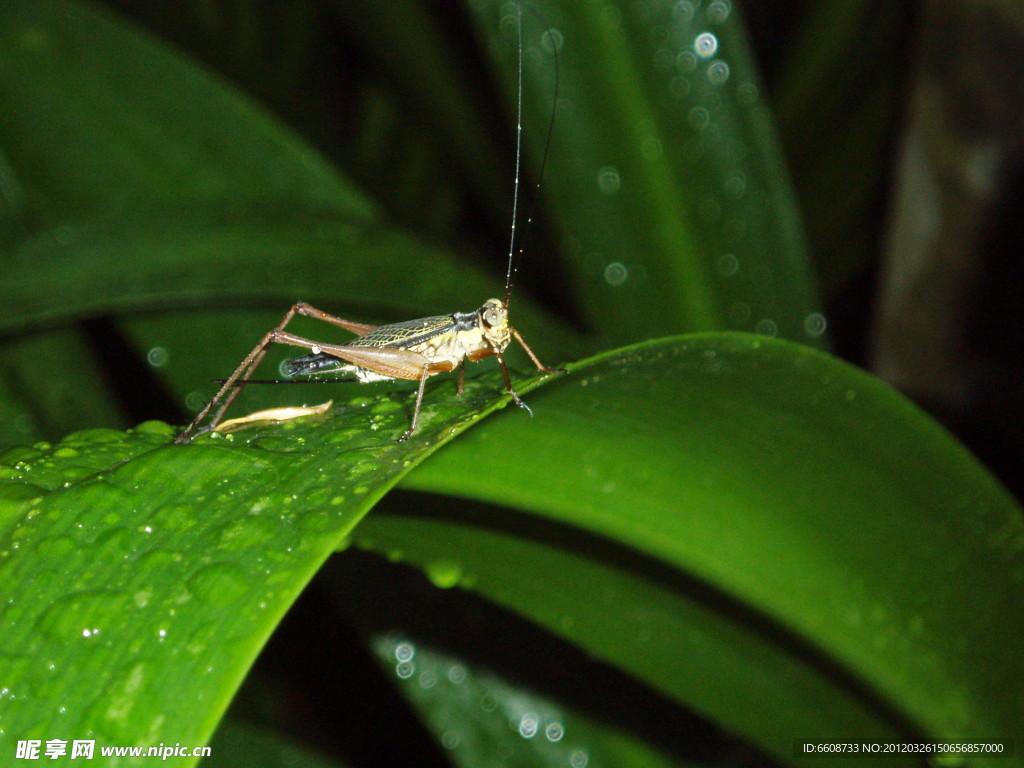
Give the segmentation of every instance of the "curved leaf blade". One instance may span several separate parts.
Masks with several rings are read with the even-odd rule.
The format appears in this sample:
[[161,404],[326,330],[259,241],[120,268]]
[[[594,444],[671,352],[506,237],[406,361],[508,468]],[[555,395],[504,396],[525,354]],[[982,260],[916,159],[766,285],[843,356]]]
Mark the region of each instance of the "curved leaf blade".
[[537,691],[506,681],[502,677],[409,636],[393,633],[369,638],[381,667],[394,671],[396,685],[433,731],[436,739],[446,748],[454,764],[468,768],[498,764],[519,766],[523,768],[573,765],[635,765],[647,768],[687,768],[692,763],[680,761],[613,724],[597,720],[580,708],[548,699]]
[[[539,418],[516,422],[500,416],[456,443],[408,480],[413,486],[522,506],[631,548],[683,578],[692,578],[781,627],[795,653],[767,646],[761,653],[777,669],[801,669],[807,648],[834,663],[867,692],[867,704],[805,672],[789,682],[802,692],[822,688],[865,723],[872,723],[871,701],[883,703],[874,726],[903,728],[883,711],[930,736],[965,732],[1000,739],[1020,716],[1021,700],[1014,686],[1022,656],[1015,628],[1021,612],[1020,514],[997,484],[934,424],[880,383],[812,350],[753,337],[716,335],[646,344],[594,358],[530,396]],[[384,491],[431,447],[508,400],[492,400],[495,375],[472,381],[467,402],[430,401],[421,438],[410,445],[385,445],[405,427],[403,408],[390,399],[359,399],[325,424],[255,430],[238,441],[209,440],[188,449],[160,448],[166,429],[146,429],[133,441],[111,431],[6,454],[4,561],[0,584],[9,600],[2,663],[15,695],[8,734],[73,722],[33,693],[53,685],[49,663],[91,682],[87,699],[70,702],[81,727],[109,739],[144,741],[159,721],[162,740],[202,741],[264,638],[319,563]],[[625,594],[661,601],[662,616],[678,611],[741,648],[756,649],[758,642],[671,589],[636,582],[644,569],[612,574]],[[653,675],[637,665],[637,655],[657,651],[649,644],[595,646],[591,624],[574,640],[684,701],[692,691],[674,656]],[[170,641],[216,663],[203,683],[204,715],[174,707],[166,688],[201,671],[194,658]],[[763,734],[748,734],[773,755],[786,748]],[[621,500],[640,483],[645,503],[628,508]],[[584,558],[580,567],[612,584]],[[557,564],[565,553],[537,552]],[[739,716],[722,721],[742,730]],[[936,567],[949,577],[936,586]]]
[[[558,51],[558,113],[545,180],[545,198],[556,217],[563,252],[570,260],[587,320],[609,346],[685,331],[746,329],[820,345],[824,326],[799,215],[735,2],[681,3],[670,0],[631,4],[548,0],[529,4],[537,13],[525,13],[527,87],[524,138],[541,158],[550,118],[556,67],[551,47]],[[513,5],[492,0],[474,0],[480,34],[489,44],[509,93],[516,94],[518,40]]]
[[[400,512],[370,515],[352,535],[356,545],[421,567],[437,586],[466,588],[510,608],[597,657],[613,664],[780,760],[792,758],[792,734],[812,734],[818,739],[856,733],[858,738],[897,741],[907,735],[874,708],[878,701],[864,698],[864,691],[835,674],[835,669],[781,631],[767,631],[771,624],[710,586],[652,562],[627,549],[576,530],[514,519],[488,506],[450,511],[451,504],[392,505],[385,499],[383,508],[406,507]],[[426,505],[426,514],[414,511]]]
[[[540,417],[525,425],[498,416],[407,476],[405,487],[518,507],[624,545],[697,580],[784,629],[791,642],[826,659],[859,685],[894,727],[909,727],[939,739],[977,732],[980,738],[1007,738],[1022,720],[1024,698],[1016,685],[1024,658],[1018,628],[1024,620],[1021,512],[998,484],[963,448],[901,396],[869,376],[808,348],[742,335],[711,335],[653,342],[600,356],[530,399]],[[611,660],[686,701],[693,692],[676,660],[664,657],[656,675],[643,657],[653,648],[636,642]],[[501,598],[531,616],[541,612],[535,601],[520,601],[505,588]],[[615,631],[606,622],[573,639],[594,649],[598,634]],[[760,743],[775,755],[790,754],[791,744]],[[739,724],[740,716],[716,711],[725,723]]]
[[[155,421],[128,433],[91,429],[53,445],[14,448],[0,456],[0,593],[4,594],[4,633],[0,641],[0,679],[4,680],[5,702],[0,744],[3,754],[14,754],[14,739],[93,738],[101,745],[204,744],[265,640],[316,569],[387,489],[419,459],[509,399],[495,396],[498,380],[491,374],[468,383],[465,397],[426,404],[418,433],[406,443],[393,443],[408,425],[405,397],[361,397],[335,408],[326,425],[310,421],[253,429],[231,437],[205,437],[190,446],[168,446],[172,429]],[[192,765],[192,758],[179,758],[167,764]]]
[[[220,302],[223,306],[240,302],[279,303],[281,316],[296,299],[330,298],[334,304],[362,307],[386,307],[400,319],[423,314],[476,309],[489,296],[501,294],[501,280],[459,260],[451,251],[388,224],[337,213],[280,205],[236,204],[228,208],[183,205],[122,211],[116,216],[88,217],[22,240],[8,253],[4,281],[0,286],[0,331],[13,332],[111,312],[129,313],[199,302]],[[525,299],[516,301],[515,320],[524,330],[546,328],[562,344],[572,345],[574,336]]]
[[137,28],[132,28],[95,4],[57,0],[10,5],[0,17],[0,135],[5,156],[23,193],[23,204],[17,213],[22,219],[53,224],[91,212],[115,210],[142,200],[177,204],[183,201],[287,199],[367,217],[376,214],[375,206],[345,182],[298,138],[229,86]]

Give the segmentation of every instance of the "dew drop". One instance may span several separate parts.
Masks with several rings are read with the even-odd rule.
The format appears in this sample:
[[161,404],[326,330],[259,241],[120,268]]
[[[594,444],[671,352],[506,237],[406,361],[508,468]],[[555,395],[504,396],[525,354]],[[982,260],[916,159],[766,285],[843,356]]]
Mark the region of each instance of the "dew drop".
[[692,21],[695,14],[695,9],[692,0],[681,0],[673,7],[673,15],[677,21],[684,22]]
[[404,406],[400,403],[394,400],[388,399],[382,399],[371,407],[371,413],[376,414],[389,414],[398,411],[404,411]]
[[548,28],[541,36],[541,45],[544,51],[549,53],[554,52],[561,52],[565,41],[563,33],[558,28]]
[[612,195],[618,192],[621,187],[621,178],[617,169],[613,166],[604,166],[598,173],[597,178],[598,187],[601,193],[607,195]]
[[676,68],[680,73],[687,74],[694,72],[697,66],[698,59],[695,53],[690,48],[682,51],[676,56],[675,63]]
[[159,346],[154,346],[147,353],[147,360],[150,365],[157,368],[166,366],[169,361],[169,354],[165,347]]
[[421,688],[425,690],[428,690],[434,687],[437,683],[437,677],[432,671],[425,671],[421,673],[418,681]]
[[697,106],[691,109],[688,113],[687,117],[688,121],[692,127],[699,130],[704,128],[710,123],[710,113],[706,108]]
[[446,560],[442,559],[433,561],[427,564],[426,569],[426,573],[431,582],[437,587],[441,589],[446,589],[451,588],[457,585],[463,576],[463,570],[461,565],[451,560]]
[[[277,534],[277,524],[267,517],[246,516],[229,522],[216,529],[216,546],[228,550],[235,551],[248,550],[263,545]],[[281,504],[287,503],[283,498]]]
[[493,712],[497,709],[498,703],[494,696],[489,693],[485,693],[480,700],[480,707],[483,712],[488,713]]
[[399,662],[409,662],[414,658],[416,651],[415,645],[408,642],[401,642],[396,645],[394,652],[395,659]]
[[250,581],[239,567],[226,563],[216,563],[202,568],[193,575],[187,582],[188,589],[199,601],[213,605],[223,605],[233,603],[249,591]]
[[815,312],[807,315],[804,320],[804,329],[806,334],[812,338],[818,338],[827,330],[827,320],[823,314]]
[[79,592],[57,600],[47,607],[38,620],[38,628],[43,635],[54,641],[66,642],[83,636],[83,631],[95,632],[102,621],[119,614],[123,604],[122,595],[113,591],[92,590]]
[[628,278],[628,269],[620,262],[610,262],[605,268],[604,273],[604,278],[607,284],[613,287],[618,287],[625,283]]
[[207,399],[205,394],[198,390],[193,390],[186,395],[185,402],[186,408],[191,411],[199,411],[205,404]]
[[155,437],[166,438],[174,434],[175,430],[174,427],[167,423],[159,420],[148,420],[137,425],[132,431],[137,434],[142,435],[150,435]]
[[697,36],[694,43],[694,49],[698,57],[706,59],[714,56],[718,49],[718,38],[712,33],[706,32]]
[[197,656],[208,654],[209,649],[215,646],[214,639],[217,635],[221,625],[215,622],[209,622],[200,626],[188,639],[185,645],[186,651],[193,656]]
[[521,736],[526,739],[531,739],[536,735],[539,729],[539,718],[537,714],[532,712],[526,712],[520,719],[518,726],[518,731]]
[[708,68],[707,72],[708,80],[714,85],[719,86],[724,84],[728,81],[730,74],[730,68],[726,62],[719,60],[711,63]]
[[70,553],[75,551],[77,548],[75,541],[69,537],[59,535],[40,539],[36,545],[36,553],[40,562],[53,562],[61,560]]
[[458,733],[451,730],[447,730],[442,733],[441,740],[442,746],[449,750],[454,750],[459,746],[461,739]]
[[718,273],[724,277],[731,277],[736,275],[739,270],[739,260],[733,253],[721,254],[716,261],[716,266]]
[[727,20],[731,12],[731,3],[727,0],[714,0],[709,5],[706,12],[707,18],[713,23],[720,24]]

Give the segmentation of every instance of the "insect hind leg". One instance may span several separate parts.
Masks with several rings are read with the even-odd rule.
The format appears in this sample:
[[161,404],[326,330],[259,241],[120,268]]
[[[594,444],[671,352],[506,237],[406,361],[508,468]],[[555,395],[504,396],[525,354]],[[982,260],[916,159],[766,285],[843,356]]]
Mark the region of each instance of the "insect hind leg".
[[[260,363],[273,343],[285,343],[311,349],[318,346],[315,342],[288,333],[284,330],[291,320],[298,314],[331,322],[328,318],[339,319],[300,301],[293,305],[274,329],[267,333],[242,361],[217,392],[175,440],[175,444],[186,444],[199,435],[214,430],[222,419],[225,413],[241,390],[240,384],[248,380]],[[199,427],[207,416],[219,403],[219,407],[205,427]]]

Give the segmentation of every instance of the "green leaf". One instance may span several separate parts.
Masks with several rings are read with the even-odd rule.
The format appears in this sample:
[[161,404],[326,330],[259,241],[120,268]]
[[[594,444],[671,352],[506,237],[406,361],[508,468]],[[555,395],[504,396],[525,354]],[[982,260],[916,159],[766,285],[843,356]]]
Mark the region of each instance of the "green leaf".
[[424,455],[509,398],[495,398],[496,379],[469,381],[464,399],[423,409],[423,428],[408,443],[393,443],[409,423],[401,399],[362,397],[336,408],[329,427],[308,423],[249,430],[238,438],[206,438],[191,446],[167,446],[172,429],[155,421],[128,433],[89,429],[59,443],[11,449],[0,458],[0,594],[5,594],[4,635],[0,640],[0,679],[4,680],[5,712],[0,751],[13,755],[13,739],[94,737],[100,745],[204,744],[265,640],[315,570],[395,480]]
[[[569,260],[586,319],[608,345],[679,332],[733,328],[819,343],[823,326],[799,216],[735,2],[697,3],[663,0],[641,3],[583,3],[576,0],[550,0],[530,4],[525,20],[527,90],[524,136],[535,158],[542,158],[558,68],[558,110],[547,167],[544,196],[555,215],[563,256]],[[517,93],[515,5],[478,0],[475,5],[480,33],[503,66],[502,73],[509,94]]]
[[5,342],[0,363],[0,445],[29,442],[31,434],[63,434],[101,424],[128,426],[109,398],[109,383],[91,355],[87,337],[74,327],[41,334],[30,334]]
[[494,764],[494,755],[502,755],[504,765],[528,766],[635,765],[656,768],[682,765],[651,745],[614,724],[602,723],[579,708],[546,698],[535,691],[511,684],[497,675],[401,634],[375,635],[370,641],[382,667],[391,671],[400,690],[431,726],[438,742],[447,749],[455,764],[466,768]]
[[[365,535],[425,567],[438,584],[472,586],[781,758],[790,758],[793,738],[860,734],[942,738],[1006,738],[1021,720],[1022,527],[1019,510],[989,475],[938,427],[885,385],[819,352],[757,337],[725,334],[662,340],[602,355],[548,380],[527,398],[537,416],[509,412],[488,419],[407,478],[406,486],[530,510],[541,517],[382,517]],[[473,379],[463,400],[450,396],[450,380],[428,389],[423,430],[406,444],[390,443],[407,425],[406,395],[356,398],[322,421],[261,428],[184,447],[167,446],[168,428],[146,424],[128,435],[107,430],[75,435],[59,445],[15,449],[0,457],[1,589],[7,598],[0,649],[0,677],[7,687],[3,738],[50,738],[58,731],[91,734],[104,743],[204,743],[259,648],[306,581],[387,488],[436,447],[508,401],[494,372]]]
[[792,738],[894,732],[946,739],[970,733],[1006,739],[1023,719],[1021,626],[1024,621],[1024,535],[1019,508],[963,448],[903,398],[873,378],[809,349],[744,336],[709,336],[655,342],[603,356],[530,398],[538,418],[525,425],[503,415],[474,430],[406,478],[404,487],[514,506],[571,528],[564,531],[539,523],[491,532],[486,513],[463,520],[375,518],[361,531],[379,546],[435,569],[441,564],[456,578],[748,737],[782,760],[791,757]]
[[[852,681],[823,656],[820,650],[772,626],[772,622],[706,581],[655,563],[630,549],[574,529],[523,521],[493,508],[431,503],[429,497],[405,504],[406,512],[370,515],[354,534],[354,544],[420,566],[438,587],[461,586],[508,607],[560,637],[619,667],[685,706],[724,726],[729,733],[753,742],[782,761],[791,757],[791,734],[814,734],[816,738],[835,738],[845,733],[889,742],[902,736],[899,726],[874,709],[878,701],[863,696],[864,690],[848,690]],[[764,714],[774,700],[771,718]]]
[[0,16],[0,134],[3,150],[24,196],[16,214],[27,222],[56,224],[89,213],[115,212],[142,202],[165,203],[285,199],[365,217],[375,215],[375,206],[345,183],[334,170],[290,132],[218,78],[202,70],[139,29],[128,27],[98,5],[58,0],[42,0],[8,6]]
[[[427,313],[443,305],[468,312],[502,291],[500,281],[463,262],[441,246],[424,241],[392,225],[324,212],[255,205],[237,205],[228,210],[190,206],[137,209],[113,217],[94,217],[24,240],[6,255],[9,280],[0,285],[0,330],[14,331],[110,311],[134,312],[203,301],[231,306],[243,300],[279,305],[281,316],[299,295],[368,308],[391,307],[390,312]],[[572,346],[576,337],[526,301],[516,301],[515,312],[523,317],[522,330],[546,328],[559,343]],[[68,271],[67,264],[89,265],[84,273]],[[473,296],[474,307],[461,306],[467,295]]]

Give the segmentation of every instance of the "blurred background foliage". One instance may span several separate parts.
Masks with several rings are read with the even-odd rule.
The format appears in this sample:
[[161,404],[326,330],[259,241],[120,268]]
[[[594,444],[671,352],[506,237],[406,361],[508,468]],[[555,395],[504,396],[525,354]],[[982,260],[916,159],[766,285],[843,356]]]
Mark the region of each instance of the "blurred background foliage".
[[[833,351],[895,383],[948,425],[1019,493],[1018,468],[1024,442],[1020,422],[1019,263],[1015,256],[1019,201],[1021,102],[1015,71],[1020,59],[1021,11],[1013,2],[903,3],[839,0],[829,3],[758,3],[741,6],[763,88],[781,137],[820,296],[803,299],[811,313],[823,308]],[[111,9],[203,62],[272,111],[354,181],[391,221],[449,247],[496,275],[506,249],[514,144],[507,110],[466,7],[438,2],[191,2],[108,0]],[[154,415],[180,422],[184,416],[180,397],[111,325],[109,312],[93,312],[61,330],[59,366],[49,345],[25,335],[40,323],[16,318],[6,324],[3,387],[16,405],[4,412],[2,437],[12,444],[97,424],[129,424]],[[553,228],[543,205],[531,231],[519,288],[579,332],[593,332],[595,315],[624,330],[619,342],[641,337],[601,294],[575,285],[566,270],[567,237]],[[39,378],[60,376],[54,369],[72,369],[79,381],[55,404],[30,393]],[[528,121],[526,175],[536,175],[543,118]],[[337,303],[314,278],[277,275],[286,289],[322,289],[300,297]],[[4,198],[9,211],[18,205],[17,168],[9,165]],[[700,317],[659,318],[666,333],[702,325]],[[555,130],[576,140],[572,105],[564,105]],[[26,219],[7,216],[3,232],[23,234]],[[597,14],[600,5],[566,4],[565,13]],[[107,397],[75,401],[74,390],[106,390]],[[536,99],[550,99],[550,80],[534,85]],[[560,184],[556,162],[545,183],[551,188]],[[264,326],[240,320],[250,337]],[[573,353],[609,342],[602,344],[564,345]],[[224,344],[216,334],[197,343]]]
[[[733,12],[718,40],[741,49],[730,76],[750,84],[770,110],[735,128],[744,175],[705,147],[676,168],[720,166],[685,179],[659,174],[649,155],[689,151],[689,142],[706,140],[707,119],[690,104],[676,115],[655,88],[658,58],[634,62],[637,87],[616,92],[613,115],[587,100],[578,72],[621,64],[620,40],[638,44],[649,2],[538,2],[544,22],[587,43],[565,51],[553,150],[516,290],[529,338],[550,361],[652,336],[718,327],[744,328],[826,347],[902,389],[961,438],[1020,498],[1022,491],[1020,236],[1024,113],[1024,15],[1018,3],[857,0],[746,3],[699,0],[674,4],[674,14]],[[394,319],[476,306],[447,303],[471,289],[474,303],[498,291],[507,247],[514,148],[509,36],[489,38],[477,4],[422,0],[190,0],[98,0],[89,7],[139,28],[188,55],[272,112],[293,135],[268,139],[265,159],[216,146],[218,176],[175,179],[173,109],[165,115],[167,158],[161,158],[167,194],[141,202],[127,218],[104,197],[118,177],[95,147],[65,147],[78,178],[99,178],[95,199],[78,186],[26,187],[20,183],[46,164],[24,148],[37,126],[5,91],[0,112],[0,191],[5,309],[0,318],[0,442],[32,442],[90,426],[125,426],[154,416],[180,424],[208,393],[195,385],[223,374],[295,299],[306,299],[357,319]],[[379,765],[406,764],[398,743],[418,745],[417,765],[443,764],[443,757],[413,717],[402,723],[359,632],[337,617],[350,615],[314,584],[274,639],[236,705],[239,720],[285,720],[313,744]],[[202,260],[211,242],[199,241],[193,262],[172,261],[136,285],[109,286],[134,253],[104,257],[138,221],[146,226],[126,241],[181,252],[193,228],[232,233],[235,258],[218,265]],[[723,286],[738,267],[729,258],[729,191],[752,186],[776,218],[757,229],[767,255],[735,297]],[[379,700],[346,704],[334,679],[301,680],[330,666],[299,664],[290,651],[311,625],[324,627],[310,653],[363,660],[350,666]],[[526,199],[536,180],[554,85],[549,57],[528,69]],[[275,174],[253,175],[252,166],[295,163],[294,136],[318,150],[299,189],[278,190],[295,208],[277,208],[248,193],[274,186]],[[623,184],[639,178],[665,192],[664,230],[631,231],[628,223],[652,204],[642,196],[619,195],[611,214],[599,205]],[[328,722],[305,716],[290,692],[304,686],[331,700],[366,739],[339,743]],[[397,576],[370,555],[354,554],[336,564],[352,594],[377,594]],[[43,262],[55,241],[92,254],[93,277]],[[573,150],[594,145],[614,157],[584,191]],[[181,201],[185,185],[238,198],[235,209],[205,208],[203,194]],[[81,124],[93,113],[68,94],[51,107]],[[375,226],[388,243],[380,270],[364,233]],[[715,224],[683,235],[670,229],[675,214]],[[667,259],[659,248],[675,236],[693,258]],[[643,120],[654,120],[663,144],[644,145]],[[341,268],[333,256],[362,248],[370,255]],[[424,589],[418,575],[399,569],[406,590]],[[713,727],[695,722],[695,738],[714,744]],[[209,119],[245,126],[243,116],[221,111]],[[323,234],[319,253],[303,239],[310,230]],[[612,14],[623,26],[589,24]],[[596,257],[586,238],[609,244]],[[178,334],[177,348],[151,341]],[[152,81],[154,95],[176,85]],[[383,606],[375,630],[390,624]],[[260,141],[238,141],[248,154]],[[235,167],[237,187],[223,182]],[[505,61],[504,75],[488,62]]]

